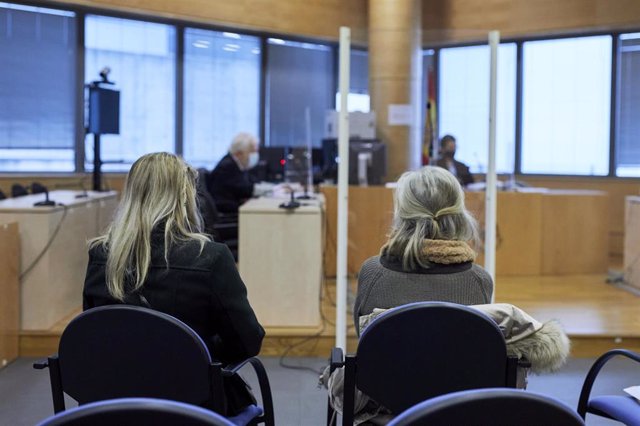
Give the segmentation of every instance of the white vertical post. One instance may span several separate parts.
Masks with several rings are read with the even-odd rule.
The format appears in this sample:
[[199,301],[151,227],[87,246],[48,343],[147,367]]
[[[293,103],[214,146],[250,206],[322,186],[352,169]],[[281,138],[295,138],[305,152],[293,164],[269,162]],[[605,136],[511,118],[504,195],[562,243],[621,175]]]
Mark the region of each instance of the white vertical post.
[[337,267],[336,276],[337,280],[336,309],[336,346],[346,351],[347,347],[347,288],[348,284],[347,267],[348,221],[348,193],[349,163],[349,120],[347,100],[349,89],[350,67],[350,27],[340,27],[339,62],[339,94],[340,104],[338,132],[338,147],[339,163],[338,168],[337,245]]
[[[497,179],[496,172],[496,113],[497,91],[497,68],[498,48],[500,36],[499,31],[491,31],[488,36],[490,48],[490,70],[489,111],[489,145],[488,164],[486,178],[485,221],[485,268],[495,282],[496,278],[495,274],[496,242],[497,191],[496,184]],[[495,288],[491,302],[495,302]]]

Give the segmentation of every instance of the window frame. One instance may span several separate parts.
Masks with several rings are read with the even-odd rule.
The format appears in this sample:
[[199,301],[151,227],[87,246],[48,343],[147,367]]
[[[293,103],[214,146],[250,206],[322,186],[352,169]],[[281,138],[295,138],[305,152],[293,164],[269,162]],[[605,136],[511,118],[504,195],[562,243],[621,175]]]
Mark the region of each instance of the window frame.
[[[605,179],[640,180],[640,177],[616,176],[616,154],[617,88],[619,79],[617,63],[619,55],[619,38],[621,34],[640,32],[630,29],[610,31],[578,31],[559,34],[551,34],[526,37],[506,37],[501,39],[499,43],[516,43],[516,109],[514,174],[518,176],[537,178],[538,177],[546,177],[574,179]],[[522,133],[523,111],[523,43],[533,41],[556,40],[597,36],[611,36],[612,44],[610,102],[609,133],[610,133],[608,174],[604,175],[522,173]],[[433,50],[437,62],[442,48],[488,45],[488,42],[474,40],[460,43],[440,43],[422,46],[422,50]],[[439,86],[436,83],[436,102],[440,101]],[[439,78],[439,67],[436,67],[436,82]],[[440,124],[440,114],[437,118],[438,129]]]

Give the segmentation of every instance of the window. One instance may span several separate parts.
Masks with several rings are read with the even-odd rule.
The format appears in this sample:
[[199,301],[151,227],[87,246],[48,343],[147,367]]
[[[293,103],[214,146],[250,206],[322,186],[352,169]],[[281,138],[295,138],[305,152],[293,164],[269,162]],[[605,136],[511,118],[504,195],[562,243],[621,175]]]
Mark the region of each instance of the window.
[[74,12],[4,3],[0,3],[0,128],[0,171],[74,171],[76,73],[75,69],[76,49],[76,20]]
[[260,110],[260,38],[233,33],[187,28],[185,32],[184,83],[184,156],[193,166],[212,168],[227,151],[233,137],[240,131],[249,132],[257,136],[259,132]]
[[[366,112],[370,112],[370,99],[368,87],[368,51],[362,50],[352,49],[350,53],[350,72],[349,93],[347,97],[347,105],[349,113],[354,111]],[[340,106],[339,91],[337,91],[335,101],[336,110],[340,112]],[[336,89],[339,89],[339,85],[336,85]]]
[[[476,46],[441,49],[439,59],[440,68],[439,75],[439,98],[438,113],[439,125],[438,132],[440,137],[450,133],[457,139],[456,159],[468,165],[473,173],[486,173],[488,158],[489,132],[489,95],[490,51],[488,45]],[[496,170],[500,173],[512,173],[514,168],[515,148],[516,65],[516,45],[512,43],[499,45],[498,56],[498,65],[496,129]]]
[[607,175],[609,166],[611,72],[611,35],[590,37],[524,42],[522,157],[522,172],[527,173],[594,175]]
[[[137,158],[146,153],[157,151],[174,151],[175,129],[175,28],[168,25],[100,16],[88,15],[85,22],[85,83],[98,79],[99,71],[107,65],[111,70],[109,77],[120,91],[120,135],[104,135],[101,139],[101,157],[106,163],[103,167],[104,171],[126,170]],[[93,145],[92,137],[87,137],[86,168],[92,169]]]
[[640,114],[640,33],[620,35],[618,42],[618,55],[617,62],[618,66],[616,140],[616,175],[630,177],[640,177],[640,122],[638,118]]
[[325,45],[287,41],[271,38],[267,42],[268,49],[267,80],[267,102],[266,137],[268,146],[307,146],[306,110],[309,115],[311,145],[319,146],[323,137],[326,111],[334,108],[335,85],[334,80],[334,61],[332,49]]

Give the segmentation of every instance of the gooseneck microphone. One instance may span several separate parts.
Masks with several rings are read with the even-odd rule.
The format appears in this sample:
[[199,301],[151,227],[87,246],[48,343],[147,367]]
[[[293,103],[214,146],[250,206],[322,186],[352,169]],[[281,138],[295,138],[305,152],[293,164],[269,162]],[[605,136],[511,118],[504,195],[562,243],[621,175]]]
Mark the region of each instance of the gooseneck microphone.
[[55,201],[50,200],[49,198],[49,194],[48,190],[44,190],[46,191],[43,191],[45,195],[45,200],[43,201],[34,203],[34,206],[54,206],[56,205]]
[[287,210],[293,210],[300,207],[302,203],[300,203],[295,200],[294,193],[293,189],[291,189],[290,194],[290,201],[280,204],[279,207],[280,208]]

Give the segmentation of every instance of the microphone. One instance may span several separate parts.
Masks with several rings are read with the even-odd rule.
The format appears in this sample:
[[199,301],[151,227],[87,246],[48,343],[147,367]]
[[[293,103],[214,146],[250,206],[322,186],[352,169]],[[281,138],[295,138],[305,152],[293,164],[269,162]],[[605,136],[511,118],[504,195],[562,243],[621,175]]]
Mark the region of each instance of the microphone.
[[294,193],[293,189],[291,189],[290,194],[290,201],[280,204],[279,207],[280,208],[287,210],[295,210],[295,209],[300,207],[302,203],[300,203],[295,200]]
[[34,203],[34,206],[54,206],[56,205],[55,201],[50,200],[49,198],[49,194],[48,190],[44,190],[45,198],[45,200],[43,201]]

